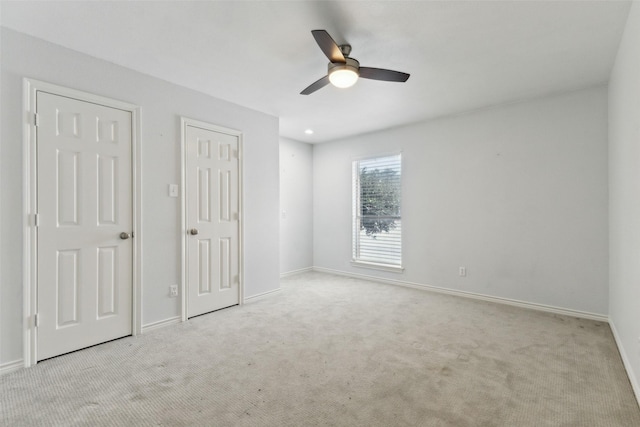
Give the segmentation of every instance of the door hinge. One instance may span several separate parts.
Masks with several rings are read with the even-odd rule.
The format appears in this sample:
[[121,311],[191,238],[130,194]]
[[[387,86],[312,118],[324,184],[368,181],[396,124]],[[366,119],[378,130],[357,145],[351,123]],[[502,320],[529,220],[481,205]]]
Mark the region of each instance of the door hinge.
[[35,227],[39,227],[40,223],[40,217],[38,213],[34,214],[34,225]]
[[34,124],[37,128],[39,126],[40,122],[39,117],[40,117],[38,113],[34,113]]
[[34,316],[34,323],[35,327],[39,327],[40,325],[40,318],[38,313],[37,312]]

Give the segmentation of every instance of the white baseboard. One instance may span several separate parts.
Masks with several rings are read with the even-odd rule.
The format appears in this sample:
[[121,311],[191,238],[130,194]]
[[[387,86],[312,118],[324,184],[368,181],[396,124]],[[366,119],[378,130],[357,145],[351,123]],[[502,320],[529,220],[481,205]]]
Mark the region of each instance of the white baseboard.
[[313,271],[313,267],[306,267],[308,268],[304,268],[290,271],[286,272],[280,274],[280,278],[283,278],[295,275]]
[[626,372],[639,405],[640,405],[640,385],[628,357],[619,335],[615,326],[614,320],[610,319],[609,324],[612,331],[613,335],[624,365]]
[[355,278],[388,284],[430,291],[456,296],[508,305],[569,316],[599,321],[607,323],[609,320],[607,315],[600,314],[581,311],[540,304],[505,298],[445,288],[429,285],[398,280],[365,275],[320,267],[313,267],[313,271],[321,272]]
[[147,324],[142,326],[142,333],[145,333],[155,329],[161,328],[169,325],[176,324],[180,323],[182,320],[181,316],[177,316],[171,318],[165,319]]
[[8,374],[9,373],[14,372],[23,368],[24,368],[24,361],[23,359],[19,359],[14,361],[1,364],[0,365],[0,375]]
[[273,290],[258,294],[247,297],[244,298],[244,303],[254,302],[269,296],[273,294],[281,291],[281,287]]

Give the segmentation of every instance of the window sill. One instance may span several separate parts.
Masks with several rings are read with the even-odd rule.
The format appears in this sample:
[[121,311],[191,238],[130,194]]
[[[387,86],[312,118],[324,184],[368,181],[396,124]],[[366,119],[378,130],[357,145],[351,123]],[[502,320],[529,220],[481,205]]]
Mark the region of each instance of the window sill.
[[351,260],[351,265],[355,267],[372,269],[397,273],[402,273],[405,269],[401,266],[393,265],[377,263]]

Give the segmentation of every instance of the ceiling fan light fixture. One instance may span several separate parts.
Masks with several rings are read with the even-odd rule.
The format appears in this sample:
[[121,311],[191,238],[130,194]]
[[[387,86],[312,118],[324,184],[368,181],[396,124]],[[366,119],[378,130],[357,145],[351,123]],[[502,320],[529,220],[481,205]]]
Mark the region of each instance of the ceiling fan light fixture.
[[357,81],[359,77],[359,73],[358,71],[359,65],[358,61],[351,58],[346,58],[347,63],[333,63],[329,64],[328,76],[330,83],[339,88],[347,88],[353,86]]
[[347,44],[337,45],[336,43],[326,30],[312,30],[312,34],[321,50],[329,60],[327,75],[319,79],[301,91],[300,95],[309,95],[330,84],[340,88],[346,88],[354,85],[359,78],[392,82],[406,82],[410,76],[409,74],[397,71],[386,69],[367,67],[360,67],[359,62],[349,56],[351,51],[351,46]]
[[354,85],[358,79],[359,75],[356,71],[346,67],[341,69],[334,69],[329,76],[330,82],[335,86],[339,88],[346,88],[350,87]]

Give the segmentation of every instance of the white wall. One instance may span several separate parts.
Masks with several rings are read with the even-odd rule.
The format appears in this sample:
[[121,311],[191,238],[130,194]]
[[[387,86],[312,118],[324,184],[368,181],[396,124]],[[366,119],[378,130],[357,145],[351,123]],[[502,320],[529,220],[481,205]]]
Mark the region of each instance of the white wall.
[[640,399],[640,342],[640,248],[640,48],[640,3],[634,2],[631,9],[609,84],[609,148],[610,212],[610,322],[615,331],[621,353],[638,399]]
[[[608,312],[607,115],[607,89],[603,86],[557,96],[493,108],[314,146],[314,266],[354,274],[361,274],[546,305],[602,315]],[[405,270],[402,274],[351,267],[351,161],[358,156],[403,152],[403,253]],[[458,266],[467,266],[468,277],[458,277]]]
[[280,138],[280,207],[281,211],[280,226],[280,273],[283,274],[309,268],[313,266],[313,162],[313,147],[309,144],[288,139]]
[[180,282],[180,199],[167,197],[167,184],[180,182],[180,115],[243,131],[244,144],[244,198],[245,298],[279,288],[278,142],[278,119],[181,87],[3,28],[1,41],[2,57],[2,112],[0,196],[2,200],[0,258],[0,366],[22,358],[22,116],[22,77],[28,77],[132,103],[141,106],[141,128],[143,204],[143,325],[180,315],[178,299],[168,297],[168,285]]

